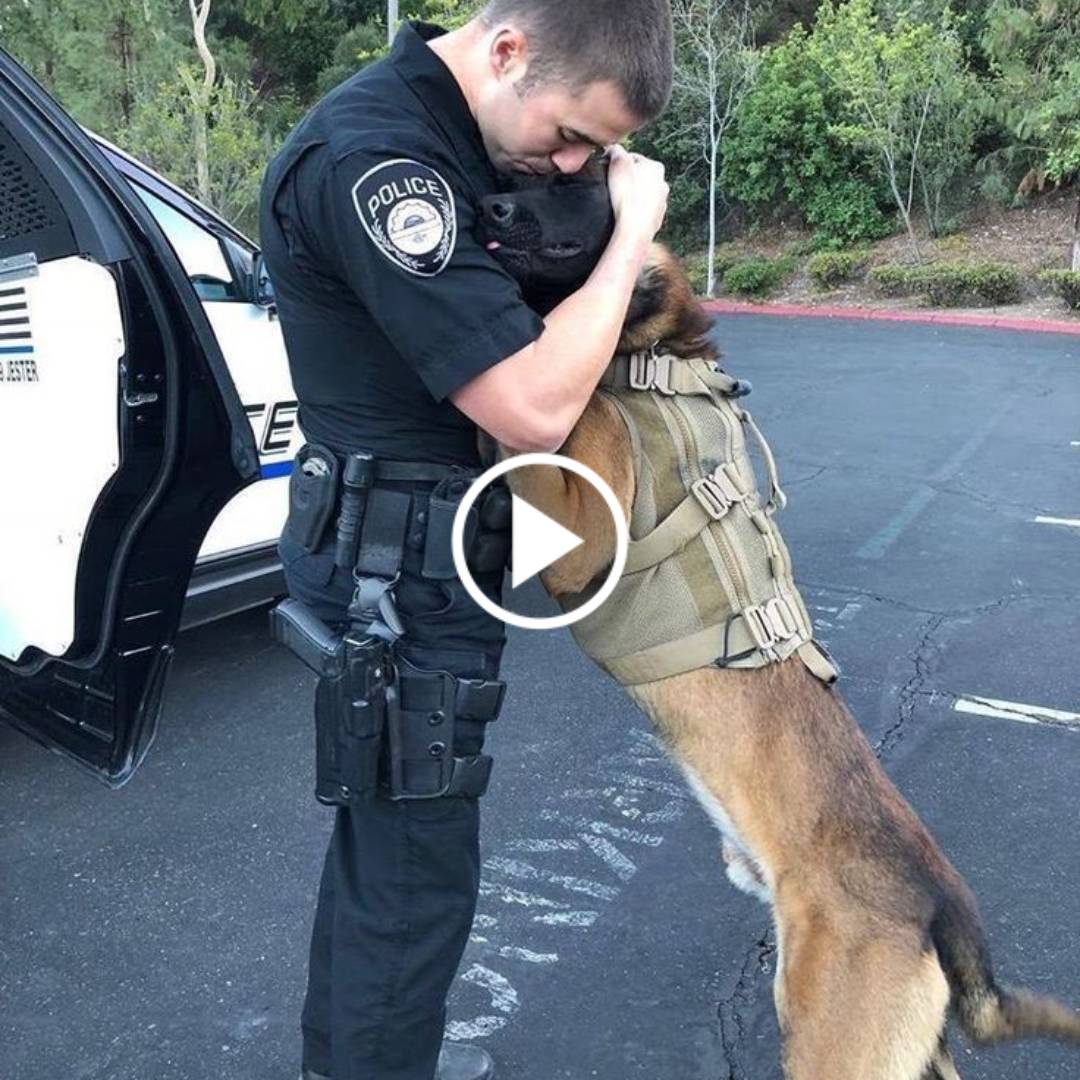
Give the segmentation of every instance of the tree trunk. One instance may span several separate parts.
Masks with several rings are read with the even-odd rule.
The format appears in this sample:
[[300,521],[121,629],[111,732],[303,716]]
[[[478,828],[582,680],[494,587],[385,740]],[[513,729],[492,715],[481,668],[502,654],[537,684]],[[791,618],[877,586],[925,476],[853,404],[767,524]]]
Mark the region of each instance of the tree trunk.
[[931,204],[930,195],[923,170],[920,168],[918,174],[920,186],[922,193],[927,223],[928,233],[931,238],[938,238],[938,232],[937,219]]
[[891,162],[889,162],[889,180],[897,204],[903,219],[915,257],[916,263],[921,266],[923,261],[920,252],[911,220],[909,209],[905,205],[896,183],[896,174]]
[[711,297],[715,295],[715,258],[716,236],[716,199],[718,143],[715,125],[715,117],[710,122],[709,196],[709,205],[708,209],[709,221],[707,273],[706,286],[706,294]]
[[193,137],[195,156],[197,190],[200,199],[212,206],[209,176],[208,147],[208,116],[216,73],[216,63],[206,43],[205,29],[211,6],[211,0],[199,0],[199,7],[196,0],[188,0],[196,46],[205,71],[202,88],[197,87],[193,79],[187,82],[192,99],[193,109]]
[[1080,193],[1078,193],[1077,204],[1074,217],[1071,268],[1073,271],[1080,272]]
[[129,23],[127,12],[122,12],[118,18],[116,29],[116,39],[121,69],[122,85],[120,104],[122,118],[125,125],[129,125],[134,101],[132,45],[132,30]]

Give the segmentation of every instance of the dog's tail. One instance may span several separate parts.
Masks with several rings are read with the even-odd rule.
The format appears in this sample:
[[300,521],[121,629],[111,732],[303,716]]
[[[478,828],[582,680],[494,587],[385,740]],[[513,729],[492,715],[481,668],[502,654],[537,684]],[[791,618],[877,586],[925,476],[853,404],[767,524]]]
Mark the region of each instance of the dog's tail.
[[942,897],[930,927],[930,933],[951,989],[952,1003],[961,1026],[970,1038],[978,1042],[997,1042],[1033,1036],[1044,1036],[1080,1044],[1080,1012],[1051,997],[998,984],[994,978],[988,949],[973,899],[961,882]]

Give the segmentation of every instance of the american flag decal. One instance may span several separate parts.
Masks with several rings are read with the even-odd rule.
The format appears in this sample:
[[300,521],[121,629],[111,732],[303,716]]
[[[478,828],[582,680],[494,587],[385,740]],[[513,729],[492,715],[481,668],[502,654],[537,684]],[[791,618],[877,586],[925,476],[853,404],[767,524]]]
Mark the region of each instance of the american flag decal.
[[26,293],[24,288],[15,286],[4,287],[0,286],[0,357],[15,356],[32,356],[34,352]]

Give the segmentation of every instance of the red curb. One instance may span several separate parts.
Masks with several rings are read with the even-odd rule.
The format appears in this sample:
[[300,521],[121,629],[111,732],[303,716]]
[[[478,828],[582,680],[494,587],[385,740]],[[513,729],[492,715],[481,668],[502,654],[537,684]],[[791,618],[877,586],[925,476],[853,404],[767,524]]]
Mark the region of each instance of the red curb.
[[837,306],[818,306],[787,304],[753,303],[725,300],[705,300],[702,305],[709,311],[727,314],[750,314],[789,317],[817,317],[959,325],[1028,331],[1080,335],[1080,322],[1034,318],[971,315],[945,312],[916,312],[871,310]]

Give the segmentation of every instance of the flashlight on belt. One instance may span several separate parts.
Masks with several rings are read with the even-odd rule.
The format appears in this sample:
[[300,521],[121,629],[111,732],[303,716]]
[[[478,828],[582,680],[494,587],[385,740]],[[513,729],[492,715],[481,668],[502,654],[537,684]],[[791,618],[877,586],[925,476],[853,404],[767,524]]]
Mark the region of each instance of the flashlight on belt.
[[351,571],[355,564],[362,520],[368,491],[375,481],[375,457],[369,450],[351,452],[347,458],[343,473],[343,491],[337,525],[335,565]]

